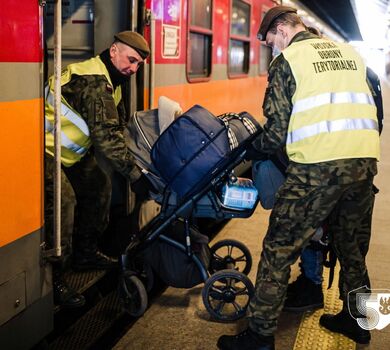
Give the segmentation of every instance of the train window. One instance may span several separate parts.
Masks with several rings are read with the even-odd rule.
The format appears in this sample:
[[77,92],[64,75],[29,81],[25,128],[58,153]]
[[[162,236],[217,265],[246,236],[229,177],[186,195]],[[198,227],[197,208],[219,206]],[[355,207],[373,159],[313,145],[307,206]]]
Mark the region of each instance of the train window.
[[250,15],[250,5],[240,0],[233,0],[232,6],[231,27],[231,34],[237,35],[250,36],[250,21],[249,23]]
[[187,77],[190,82],[194,82],[208,80],[211,74],[212,50],[212,0],[191,0],[189,3],[189,15],[188,13],[189,22],[188,29],[189,27],[187,53]]
[[232,0],[231,21],[230,32],[229,53],[228,72],[230,77],[239,76],[243,74],[248,74],[249,68],[250,38],[250,16],[251,8],[249,4],[243,0]]
[[[272,49],[263,42],[260,42],[259,49],[259,74],[262,75],[266,75],[268,71],[269,66],[272,60]],[[266,13],[269,9],[267,7],[262,13],[261,19],[262,18],[263,19]]]
[[247,74],[249,69],[249,42],[247,42],[236,40],[230,40],[230,52],[229,69],[229,73],[236,74]]
[[272,49],[268,46],[263,43],[260,43],[259,48],[260,48],[259,57],[259,74],[262,75],[268,74],[267,73],[269,65],[272,60]]
[[211,41],[209,36],[204,35],[196,33],[190,33],[191,52],[190,63],[190,68],[189,73],[191,77],[196,78],[202,77],[206,77],[210,75],[210,65]]
[[211,29],[211,0],[192,0],[191,3],[191,25],[209,29]]

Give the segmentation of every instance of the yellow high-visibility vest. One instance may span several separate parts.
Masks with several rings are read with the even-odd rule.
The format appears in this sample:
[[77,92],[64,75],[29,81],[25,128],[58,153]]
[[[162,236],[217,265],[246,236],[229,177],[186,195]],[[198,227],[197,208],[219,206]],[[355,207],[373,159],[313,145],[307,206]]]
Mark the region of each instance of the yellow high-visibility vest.
[[296,90],[292,98],[292,113],[290,119],[286,144],[287,153],[290,160],[299,163],[314,163],[340,159],[357,158],[374,158],[379,159],[380,151],[378,126],[375,103],[366,81],[366,68],[361,58],[349,44],[337,43],[323,39],[310,39],[293,43],[283,51],[283,55],[289,64],[296,82]]
[[[64,166],[70,167],[81,159],[87,152],[91,144],[89,128],[85,120],[66,101],[61,95],[61,161]],[[83,62],[71,64],[62,72],[61,79],[61,87],[69,82],[73,74],[80,75],[104,75],[108,81],[112,88],[112,96],[117,107],[122,98],[121,87],[119,86],[114,90],[107,68],[101,60],[99,56],[95,57]],[[45,91],[45,151],[50,155],[54,156],[54,85],[54,76],[50,76]]]

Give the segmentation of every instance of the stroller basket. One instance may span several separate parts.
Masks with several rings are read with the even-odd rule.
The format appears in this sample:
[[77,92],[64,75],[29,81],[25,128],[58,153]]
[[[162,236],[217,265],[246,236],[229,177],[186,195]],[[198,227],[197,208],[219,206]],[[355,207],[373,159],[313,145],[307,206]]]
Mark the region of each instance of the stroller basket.
[[[184,217],[188,216],[189,211],[193,217],[200,218],[229,219],[232,218],[246,218],[251,216],[258,202],[258,196],[256,188],[253,185],[251,180],[240,178],[237,180],[238,184],[232,183],[228,179],[223,185],[217,186],[223,188],[218,190],[211,190],[194,203],[194,206],[185,212],[180,212],[179,215]],[[164,215],[168,215],[178,208],[181,199],[173,192],[167,192],[160,203],[162,204],[162,212]],[[243,182],[246,185],[242,186]]]

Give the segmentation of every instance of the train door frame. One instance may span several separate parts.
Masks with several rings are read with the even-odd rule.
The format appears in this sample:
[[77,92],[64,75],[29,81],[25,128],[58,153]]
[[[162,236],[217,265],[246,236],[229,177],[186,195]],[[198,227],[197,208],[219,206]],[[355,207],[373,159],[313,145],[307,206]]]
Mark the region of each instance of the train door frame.
[[1,173],[2,208],[0,250],[0,342],[2,348],[15,349],[28,349],[45,337],[53,328],[53,311],[51,285],[51,270],[42,263],[43,213],[43,88],[43,77],[42,8],[44,1],[25,1],[11,2],[5,6],[0,6],[1,29],[0,40],[5,48],[0,56],[0,64],[3,81],[0,87],[3,93],[0,102],[0,117],[2,121],[2,147],[6,150]]

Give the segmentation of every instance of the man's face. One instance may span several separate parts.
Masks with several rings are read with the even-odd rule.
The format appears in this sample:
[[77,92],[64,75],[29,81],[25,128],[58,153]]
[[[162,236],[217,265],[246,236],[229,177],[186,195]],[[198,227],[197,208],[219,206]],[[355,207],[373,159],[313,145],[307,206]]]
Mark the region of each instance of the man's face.
[[137,51],[129,46],[119,42],[118,42],[111,45],[110,50],[110,54],[111,60],[113,64],[118,70],[122,74],[127,77],[129,77],[137,71],[140,65],[144,63],[144,61]]
[[272,48],[273,52],[275,53],[279,53],[283,50],[288,46],[288,42],[287,37],[284,33],[279,24],[277,28],[277,30],[276,34],[270,32],[267,32],[266,39],[266,45]]

